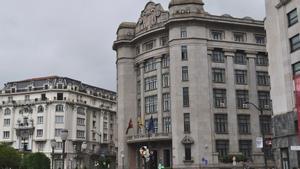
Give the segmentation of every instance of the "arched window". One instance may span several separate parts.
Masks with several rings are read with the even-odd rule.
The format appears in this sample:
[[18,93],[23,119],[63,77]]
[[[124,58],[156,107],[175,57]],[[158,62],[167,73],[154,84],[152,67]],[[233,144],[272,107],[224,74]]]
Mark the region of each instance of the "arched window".
[[11,115],[11,110],[8,108],[6,108],[4,112],[4,115]]
[[41,106],[38,106],[37,112],[40,113],[44,112],[44,110],[43,106],[39,105]]
[[77,110],[77,114],[84,115],[85,115],[85,111],[84,108],[80,107],[78,107]]
[[59,104],[60,105],[56,105],[56,112],[63,112],[64,110],[64,106]]

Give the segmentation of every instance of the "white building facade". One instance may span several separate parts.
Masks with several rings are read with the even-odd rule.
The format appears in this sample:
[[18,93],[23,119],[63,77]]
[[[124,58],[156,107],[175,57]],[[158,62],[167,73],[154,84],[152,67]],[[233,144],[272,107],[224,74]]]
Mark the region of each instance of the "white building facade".
[[[255,20],[249,17],[241,18],[235,18],[227,14],[220,16],[208,14],[203,8],[204,3],[200,0],[172,0],[169,5],[169,11],[164,10],[161,5],[153,2],[147,3],[138,21],[133,23],[125,22],[120,24],[113,47],[117,53],[118,131],[118,169],[138,169],[143,168],[143,161],[139,152],[140,147],[147,145],[152,152],[151,167],[156,168],[160,162],[166,167],[172,167],[176,169],[205,167],[212,168],[233,168],[232,157],[241,158],[250,160],[249,165],[257,168],[264,165],[263,159],[264,155],[260,148],[256,148],[256,138],[262,135],[258,123],[262,122],[262,127],[267,137],[271,138],[271,124],[270,87],[268,71],[268,55],[266,54],[264,25],[262,21]],[[155,132],[149,136],[146,131],[151,117],[153,118]],[[248,101],[263,109],[264,115],[260,116],[258,111],[252,106],[247,106]],[[134,127],[126,135],[125,131],[131,119]],[[268,166],[273,165],[269,146],[268,148]],[[242,162],[236,164],[241,166]]]
[[[55,169],[62,168],[62,141],[60,135],[63,129],[68,129],[68,137],[66,143],[66,152],[65,167],[70,169],[82,167],[93,168],[97,159],[101,156],[108,158],[114,159],[117,139],[116,134],[116,93],[111,91],[85,84],[79,81],[63,77],[51,76],[6,83],[0,94],[0,142],[4,142],[21,151],[38,152],[44,153],[50,158],[54,158],[53,164]],[[55,139],[56,143],[53,155],[52,151],[51,140]],[[83,143],[88,146],[84,149],[81,149]]]
[[299,115],[300,107],[296,108],[300,100],[299,87],[297,91],[295,85],[299,84],[300,52],[300,25],[299,21],[300,11],[300,0],[265,0],[266,6],[266,15],[265,26],[267,33],[267,48],[270,58],[270,63],[269,70],[271,77],[271,96],[273,104],[274,120],[274,136],[273,145],[275,152],[276,165],[278,168],[289,169],[296,167],[300,167],[300,152],[291,147],[299,146]]

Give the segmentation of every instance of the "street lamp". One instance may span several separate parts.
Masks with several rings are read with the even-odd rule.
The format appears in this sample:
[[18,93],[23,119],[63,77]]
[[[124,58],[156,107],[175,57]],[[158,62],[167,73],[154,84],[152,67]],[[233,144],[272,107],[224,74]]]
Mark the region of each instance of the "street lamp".
[[64,163],[65,159],[65,143],[67,139],[68,135],[68,130],[67,129],[63,129],[61,132],[61,137],[63,145],[63,152],[62,153],[63,159],[62,166],[63,164],[63,169],[65,169]]
[[56,145],[56,140],[54,139],[52,139],[51,142],[52,154],[51,152],[52,164],[52,169],[54,168],[54,149]]
[[[267,164],[266,151],[265,146],[266,146],[265,142],[266,138],[265,140],[265,133],[263,129],[262,131],[262,123],[260,119],[259,118],[260,122],[260,128],[262,137],[263,145],[262,151],[264,155],[264,165],[265,169],[267,169]],[[260,116],[264,115],[263,114],[263,108],[259,107],[253,103],[251,102],[245,102],[244,104],[248,105],[252,105],[254,107],[260,112]]]
[[122,169],[125,169],[124,162],[124,160],[125,156],[123,151],[121,152],[122,164]]

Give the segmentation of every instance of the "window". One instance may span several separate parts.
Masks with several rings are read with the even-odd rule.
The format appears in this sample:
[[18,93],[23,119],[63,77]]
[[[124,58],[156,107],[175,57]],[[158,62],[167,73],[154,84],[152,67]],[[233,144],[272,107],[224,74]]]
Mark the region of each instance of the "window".
[[238,115],[238,121],[239,133],[242,134],[250,134],[251,132],[250,119],[250,115]]
[[77,138],[85,138],[85,131],[79,130],[77,130],[76,133]]
[[37,133],[36,137],[43,137],[43,130],[41,129],[37,129]]
[[64,116],[55,116],[55,123],[58,124],[63,124],[64,122]]
[[108,136],[105,132],[103,135],[103,141],[108,141]]
[[155,42],[157,41],[153,40],[151,40],[143,44],[143,51],[148,51],[154,48],[155,46]]
[[165,87],[169,87],[169,73],[166,73],[162,75],[162,86]]
[[42,113],[44,110],[43,106],[38,106],[37,112],[40,113]]
[[223,40],[223,32],[221,31],[211,31],[211,35],[213,40]]
[[56,112],[63,112],[64,110],[64,106],[62,105],[56,105]]
[[256,59],[256,65],[259,66],[268,66],[269,62],[268,57],[266,54],[262,53],[258,53]]
[[166,36],[162,37],[160,39],[160,46],[166,46],[168,43],[168,37]]
[[81,115],[85,115],[85,109],[82,107],[78,107],[77,110],[77,114]]
[[25,95],[25,101],[30,101],[30,95]]
[[108,128],[108,123],[107,122],[103,122],[103,129],[107,130]]
[[10,137],[10,132],[8,131],[3,131],[3,139],[9,139]]
[[256,35],[255,38],[257,44],[265,44],[265,36],[260,35]]
[[237,90],[236,92],[237,106],[239,109],[244,109],[248,107],[245,107],[245,103],[249,101],[249,95],[248,90]]
[[164,117],[163,120],[163,132],[166,133],[170,133],[171,131],[171,118],[169,117]]
[[10,104],[13,100],[13,97],[11,96],[8,97],[8,101]]
[[188,59],[188,53],[187,46],[181,46],[181,57],[183,61],[189,60]]
[[144,82],[145,84],[145,91],[148,91],[157,89],[157,77],[156,76],[152,76],[152,77],[145,78]]
[[190,114],[188,113],[184,113],[184,133],[190,133]]
[[137,93],[140,94],[141,92],[141,82],[139,81],[137,81]]
[[228,119],[227,114],[215,114],[215,132],[218,134],[224,134],[228,133]]
[[299,49],[300,49],[300,35],[298,34],[296,35],[291,38],[290,39],[291,52],[293,52]]
[[272,117],[269,115],[261,115],[260,118],[261,132],[265,134],[272,134]]
[[62,129],[60,129],[56,128],[55,131],[55,137],[60,137]]
[[163,111],[165,112],[169,112],[171,107],[170,94],[171,93],[164,93],[163,96]]
[[5,127],[10,126],[10,119],[4,119],[4,125]]
[[216,83],[225,83],[225,69],[217,68],[213,68],[212,70],[212,74],[213,82]]
[[45,93],[41,94],[41,99],[42,101],[46,101],[47,99],[47,98]]
[[271,109],[270,100],[270,92],[268,91],[258,91],[258,95],[259,107],[260,108],[267,110]]
[[141,115],[141,100],[139,98],[137,101],[137,113],[140,117]]
[[191,145],[185,145],[185,161],[191,161],[192,160],[191,153]]
[[187,87],[183,87],[183,107],[189,107],[189,88]]
[[56,150],[61,150],[63,146],[62,147],[62,142],[56,142],[55,149]]
[[235,53],[234,62],[235,64],[239,64],[246,65],[247,63],[246,56],[244,52],[242,51],[238,51]]
[[93,121],[92,123],[92,127],[95,128],[96,128],[96,121]]
[[240,140],[239,143],[239,150],[247,159],[251,159],[252,151],[252,141],[250,140]]
[[77,125],[80,126],[84,126],[85,125],[84,121],[85,123],[85,119],[83,118],[77,118]]
[[292,65],[293,73],[294,75],[298,75],[300,71],[300,62],[298,62]]
[[4,112],[5,117],[6,116],[11,115],[11,110],[8,108],[6,108]]
[[64,98],[63,97],[63,93],[57,93],[57,100],[63,100]]
[[213,89],[214,103],[215,108],[225,108],[226,106],[226,90],[224,89]]
[[290,12],[287,14],[288,20],[288,25],[289,27],[297,23],[298,21],[298,19],[297,8],[294,9]]
[[234,33],[234,41],[239,42],[245,42],[245,34],[243,33]]
[[164,54],[162,58],[162,67],[165,68],[169,67],[170,63],[170,57],[168,55]]
[[235,80],[236,84],[240,84],[244,85],[247,84],[247,70],[235,70]]
[[149,72],[155,70],[156,70],[156,60],[153,58],[149,59],[147,59],[144,64],[144,68],[145,72]]
[[264,72],[258,71],[257,73],[256,71],[257,77],[257,84],[261,86],[269,86],[270,84],[270,79],[268,73],[269,72]]
[[43,124],[43,116],[38,116],[37,119],[37,124]]
[[156,113],[157,111],[157,97],[156,95],[154,96],[145,97],[145,109],[146,113]]
[[187,36],[187,31],[186,27],[181,27],[180,32],[180,37],[182,38],[186,38]]
[[225,61],[224,53],[223,53],[222,49],[214,49],[212,52],[212,62],[220,63],[224,63]]
[[229,140],[216,140],[216,153],[217,151],[220,159],[225,159],[223,158],[227,157],[229,150]]
[[136,55],[139,55],[141,53],[140,46],[138,45],[135,47],[136,51]]
[[182,69],[182,81],[188,81],[189,79],[188,70],[188,66],[183,66]]

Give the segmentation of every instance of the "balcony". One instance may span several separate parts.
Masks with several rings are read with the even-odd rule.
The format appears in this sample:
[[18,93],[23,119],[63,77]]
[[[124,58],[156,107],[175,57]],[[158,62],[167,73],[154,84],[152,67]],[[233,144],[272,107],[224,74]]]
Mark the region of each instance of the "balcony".
[[127,143],[135,143],[151,141],[164,141],[171,140],[172,138],[172,133],[153,133],[155,134],[151,134],[149,138],[149,135],[147,134],[143,134],[128,136],[127,139]]

